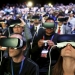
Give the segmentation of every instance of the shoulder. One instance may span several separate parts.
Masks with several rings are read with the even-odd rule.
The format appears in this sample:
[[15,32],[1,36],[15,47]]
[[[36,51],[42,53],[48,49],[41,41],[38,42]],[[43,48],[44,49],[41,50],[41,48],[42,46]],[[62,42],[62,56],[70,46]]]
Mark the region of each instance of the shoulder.
[[32,60],[30,58],[26,58],[27,65],[28,64],[32,66],[38,67],[38,65]]
[[27,57],[25,59],[25,66],[30,67],[28,68],[32,68],[39,69],[39,66],[31,59]]
[[9,66],[10,66],[10,64],[11,58],[3,58],[2,62],[1,63],[1,68],[4,68],[5,66],[5,68]]
[[[27,74],[28,75],[39,75],[39,68],[37,64],[32,60],[29,58],[27,58],[25,59],[24,70]],[[25,70],[26,68],[26,72]]]
[[58,33],[54,33],[54,37],[58,37],[60,35]]

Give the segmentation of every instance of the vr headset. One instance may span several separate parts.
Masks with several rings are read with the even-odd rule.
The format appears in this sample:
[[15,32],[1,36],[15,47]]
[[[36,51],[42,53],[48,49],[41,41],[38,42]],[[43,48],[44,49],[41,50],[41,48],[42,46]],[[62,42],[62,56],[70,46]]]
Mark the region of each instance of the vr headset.
[[15,19],[17,20],[11,20],[10,22],[10,26],[8,27],[14,27],[16,25],[20,25],[21,24],[21,20],[19,19]]
[[55,23],[50,23],[46,22],[41,25],[45,28],[51,28],[49,29],[54,28],[55,28]]
[[6,21],[4,20],[0,20],[0,23],[6,23]]
[[0,41],[0,46],[7,47],[18,48],[20,48],[25,44],[27,43],[21,39],[15,38],[1,38]]
[[59,48],[62,48],[66,46],[68,43],[72,45],[74,48],[75,46],[75,42],[60,42],[62,43],[57,43],[57,45],[55,45]]
[[65,16],[67,17],[59,18],[58,17],[57,22],[63,22],[67,21],[69,17]]
[[57,42],[57,45],[55,45],[59,48],[65,47],[68,43],[72,45],[74,48],[75,46],[75,35],[70,35],[72,34],[64,35],[66,34],[62,35],[59,35]]

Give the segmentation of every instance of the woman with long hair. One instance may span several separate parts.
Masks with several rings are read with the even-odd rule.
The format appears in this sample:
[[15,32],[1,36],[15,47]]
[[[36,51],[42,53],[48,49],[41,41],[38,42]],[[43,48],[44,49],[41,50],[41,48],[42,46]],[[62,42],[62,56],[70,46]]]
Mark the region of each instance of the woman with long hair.
[[[52,69],[52,75],[75,75],[75,41],[73,35],[68,38],[65,37],[67,39],[63,43],[60,43],[62,47],[62,48],[59,49],[60,50],[60,55],[58,60],[57,63],[53,66],[53,69]],[[75,36],[75,35],[74,35]],[[63,40],[63,39],[62,40]],[[69,40],[70,40],[70,41]],[[67,41],[67,42],[66,41]],[[68,41],[69,41],[69,42]]]

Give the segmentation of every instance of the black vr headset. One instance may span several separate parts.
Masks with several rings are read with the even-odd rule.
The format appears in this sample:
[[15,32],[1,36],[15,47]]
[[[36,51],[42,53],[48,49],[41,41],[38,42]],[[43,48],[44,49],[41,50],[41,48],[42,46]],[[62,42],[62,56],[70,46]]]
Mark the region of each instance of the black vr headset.
[[65,47],[69,42],[74,48],[75,46],[75,35],[70,34],[64,35],[66,34],[62,35],[59,35],[57,42],[57,45],[55,45],[59,48]]
[[67,21],[69,17],[65,16],[67,17],[59,18],[56,20],[59,22],[63,22]]
[[20,25],[21,24],[21,20],[19,19],[15,19],[17,20],[12,19],[9,24],[11,25],[8,27],[14,27],[16,25]]
[[26,42],[21,39],[15,38],[1,38],[0,41],[0,46],[6,47],[19,48],[23,47],[23,45],[26,45]]
[[50,28],[55,28],[55,23],[52,23],[46,22],[41,25],[45,28],[49,28],[52,29]]
[[7,23],[6,20],[0,20],[0,23]]

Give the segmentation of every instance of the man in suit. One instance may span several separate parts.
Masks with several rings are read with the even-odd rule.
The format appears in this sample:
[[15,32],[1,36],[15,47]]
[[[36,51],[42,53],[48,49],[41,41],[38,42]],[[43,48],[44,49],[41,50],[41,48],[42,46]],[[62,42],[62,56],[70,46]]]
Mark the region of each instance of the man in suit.
[[56,31],[55,32],[59,34],[71,34],[71,30],[72,32],[71,27],[71,26],[68,22],[68,17],[62,16],[61,14],[59,16],[58,14],[57,23]]
[[35,36],[35,33],[37,35],[39,30],[41,27],[40,20],[40,16],[36,15],[35,14],[32,18],[33,20],[33,24],[32,28],[30,28],[32,35],[33,36]]

